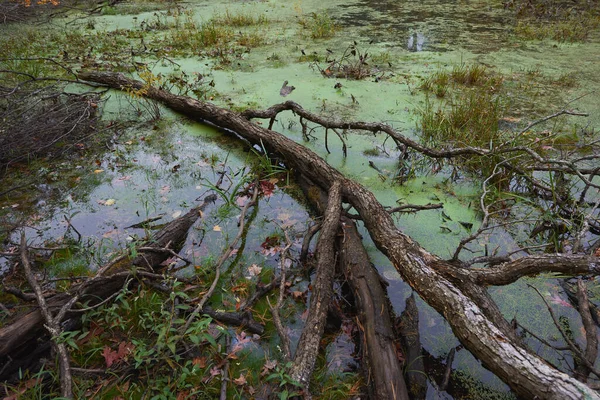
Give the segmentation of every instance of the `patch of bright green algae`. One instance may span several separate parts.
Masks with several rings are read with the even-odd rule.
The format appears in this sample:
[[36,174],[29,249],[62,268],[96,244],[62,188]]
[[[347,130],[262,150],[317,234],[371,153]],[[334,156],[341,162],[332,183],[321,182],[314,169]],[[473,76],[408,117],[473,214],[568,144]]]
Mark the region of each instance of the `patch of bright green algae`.
[[[521,111],[521,124],[567,107],[592,113],[582,124],[599,127],[600,97],[592,94],[600,88],[596,65],[600,43],[564,44],[552,42],[522,42],[511,36],[510,17],[498,2],[461,3],[373,1],[306,1],[284,2],[272,1],[243,3],[196,1],[161,11],[99,16],[81,24],[82,35],[92,39],[108,32],[120,37],[112,41],[131,52],[128,62],[145,63],[154,74],[185,73],[187,77],[202,78],[209,87],[201,99],[234,109],[263,108],[291,99],[309,110],[331,118],[387,122],[407,136],[418,138],[416,111],[424,106],[424,92],[418,89],[424,77],[460,64],[480,64],[507,78],[508,95]],[[83,203],[70,205],[75,212],[91,207],[93,212],[81,213],[72,220],[85,234],[106,236],[120,242],[128,239],[121,228],[151,214],[164,212],[171,217],[190,206],[206,189],[199,184],[205,176],[213,180],[225,158],[232,171],[243,168],[247,156],[226,141],[219,143],[220,132],[194,124],[177,124],[168,131],[138,131],[130,141],[119,146],[123,158],[136,159],[136,164],[123,169],[111,168],[119,159],[101,159],[102,176],[109,175]],[[478,203],[479,184],[465,179],[453,182],[446,176],[418,172],[416,178],[410,177],[401,185],[397,182],[400,154],[384,136],[347,132],[348,157],[342,156],[340,139],[329,132],[329,155],[324,146],[324,130],[315,130],[310,141],[305,143],[297,118],[287,112],[279,116],[274,129],[310,147],[340,171],[370,188],[384,205],[443,203],[445,208],[398,216],[397,225],[430,251],[448,259],[459,241],[470,233],[462,221],[476,230],[480,222],[473,205]],[[177,48],[173,31],[195,25],[192,34],[226,14],[255,16],[261,22],[243,27],[222,26],[222,37],[214,44],[193,52]],[[550,333],[547,316],[520,283],[492,291],[508,319],[514,314],[543,322]],[[370,77],[360,80],[324,77],[320,70],[326,69],[332,59],[339,59],[353,42],[362,53],[369,53]],[[425,306],[420,309],[424,346],[441,356],[458,342],[434,311]],[[366,238],[374,263],[390,282],[390,298],[399,312],[410,289],[400,281],[397,272]],[[340,25],[333,38],[311,39],[311,32],[300,22],[314,12],[327,14]],[[303,211],[290,216],[289,210],[299,209],[298,203],[283,195],[264,204],[260,217],[276,214],[298,222],[307,218]],[[216,255],[224,243],[222,235],[211,228],[219,223],[226,233],[235,231],[235,221],[215,215],[205,227],[214,254],[191,254],[197,260]],[[472,357],[459,356],[458,367],[472,376],[492,381]],[[117,112],[128,99],[125,95],[106,104],[105,111]],[[500,235],[489,240],[508,249],[513,246],[508,235]],[[259,46],[243,45],[243,35],[261,35]],[[284,80],[296,89],[285,98],[279,94]],[[148,139],[156,144],[162,134],[174,137],[157,147],[143,143]],[[117,199],[113,207],[95,204],[111,198]],[[265,233],[257,227],[254,248]],[[99,166],[85,165],[90,175]],[[107,57],[102,69],[116,62]],[[242,261],[247,264],[260,259],[251,257]],[[536,303],[525,311],[520,305]],[[374,148],[387,150],[369,155]],[[369,160],[380,170],[371,168]]]

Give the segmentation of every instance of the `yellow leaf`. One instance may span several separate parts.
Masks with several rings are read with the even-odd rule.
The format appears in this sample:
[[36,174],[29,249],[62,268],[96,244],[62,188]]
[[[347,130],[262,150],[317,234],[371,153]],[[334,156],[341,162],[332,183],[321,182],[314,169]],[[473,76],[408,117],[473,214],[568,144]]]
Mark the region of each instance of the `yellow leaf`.
[[97,169],[95,170],[94,171],[95,175],[96,174],[104,172],[104,170],[102,169]]
[[110,206],[115,204],[116,202],[116,200],[114,199],[109,199],[104,202],[104,205]]
[[219,232],[221,231],[221,227],[219,225],[215,225],[213,228],[213,231]]

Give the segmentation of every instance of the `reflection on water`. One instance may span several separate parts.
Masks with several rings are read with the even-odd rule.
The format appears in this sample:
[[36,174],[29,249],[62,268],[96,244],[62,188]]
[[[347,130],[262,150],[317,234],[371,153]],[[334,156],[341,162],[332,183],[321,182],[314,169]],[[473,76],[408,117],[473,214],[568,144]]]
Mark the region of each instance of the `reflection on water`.
[[408,40],[407,43],[407,48],[408,50],[418,52],[423,51],[423,47],[425,42],[425,36],[421,33],[415,32],[410,35]]
[[468,3],[449,1],[425,1],[403,2],[387,0],[376,1],[370,0],[362,0],[358,4],[341,6],[346,9],[340,17],[341,21],[348,26],[360,26],[364,35],[382,42],[405,42],[408,50],[413,52],[428,51],[447,51],[462,48],[476,52],[502,48],[506,43],[508,31],[507,15],[501,7],[493,6],[488,2],[473,1]]

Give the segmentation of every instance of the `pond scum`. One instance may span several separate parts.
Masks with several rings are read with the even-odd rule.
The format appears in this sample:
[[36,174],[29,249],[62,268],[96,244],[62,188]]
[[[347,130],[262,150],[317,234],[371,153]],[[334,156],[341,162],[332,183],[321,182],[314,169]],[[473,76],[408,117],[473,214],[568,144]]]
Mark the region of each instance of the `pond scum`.
[[[32,257],[46,293],[68,291],[95,275],[101,266],[122,267],[138,256],[138,248],[165,225],[150,218],[161,213],[176,219],[211,189],[219,198],[192,230],[179,256],[171,253],[162,266],[168,273],[149,274],[137,267],[107,301],[82,305],[81,322],[51,339],[69,348],[75,398],[132,398],[136,399],[293,398],[303,390],[290,376],[290,364],[284,360],[270,309],[278,297],[277,290],[251,301],[254,295],[275,282],[277,272],[288,267],[289,280],[281,286],[286,296],[279,310],[294,343],[298,340],[310,291],[308,273],[297,264],[307,215],[290,173],[261,149],[248,153],[218,132],[197,134],[200,145],[173,132],[197,127],[142,97],[152,85],[241,110],[278,97],[260,93],[251,98],[236,84],[237,72],[256,72],[265,65],[274,65],[316,91],[305,98],[322,111],[339,110],[350,115],[375,106],[382,120],[399,111],[398,101],[364,94],[362,85],[374,82],[400,86],[411,95],[410,112],[402,116],[421,142],[434,147],[528,146],[538,152],[586,150],[582,140],[594,131],[559,119],[550,132],[520,129],[525,122],[545,115],[551,102],[559,103],[578,88],[578,77],[568,71],[555,76],[535,69],[508,71],[461,59],[434,62],[420,54],[408,60],[382,46],[374,48],[353,31],[326,9],[304,12],[301,2],[294,4],[291,16],[248,7],[147,1],[97,3],[23,0],[0,3],[0,54],[0,160],[5,186],[1,206],[5,290],[1,293],[2,325],[34,306],[22,304],[30,289],[22,272],[13,268],[19,257],[16,233],[24,226],[30,240]],[[339,286],[333,305],[343,321],[324,337],[310,389],[315,398],[345,399],[365,396],[366,381],[357,370],[355,339],[358,327]],[[505,4],[518,38],[580,43],[595,38],[600,21],[597,3],[523,2],[516,0]],[[427,196],[450,198],[464,208],[458,219],[436,214],[432,227],[455,247],[458,233],[477,228],[478,221],[464,222],[479,194],[458,198],[449,182],[478,180],[495,174],[498,158],[458,158],[445,165],[413,161],[411,177],[428,170],[444,175]],[[58,398],[61,394],[57,362],[49,355],[32,369],[3,366],[5,398]],[[498,379],[489,377],[472,356],[466,356],[452,373],[451,397],[458,398],[515,398]],[[103,101],[98,92],[74,87],[76,69],[131,73],[144,81],[148,87]],[[210,289],[221,254],[236,237],[239,217],[258,186],[261,196],[240,236],[241,245],[224,260],[219,287],[207,301],[209,311],[189,323],[194,306]],[[356,141],[357,154],[385,165],[375,175],[377,181],[402,183],[395,170],[412,161],[391,155],[385,143]],[[421,310],[432,331],[445,329],[448,341],[432,345],[430,377],[439,376],[439,359],[459,344],[433,311]],[[218,323],[217,313],[247,313],[265,328],[260,334]],[[490,203],[511,203],[505,193],[515,186],[515,176],[507,173],[494,182]],[[538,209],[525,217],[561,218],[557,211]],[[580,323],[569,313],[561,322],[571,330]],[[556,328],[545,317],[541,332],[556,335]],[[35,25],[49,18],[70,28]],[[133,234],[122,222],[144,221]],[[103,196],[98,202],[100,213],[89,210],[93,196]],[[284,119],[277,122],[290,132],[299,127]],[[46,211],[63,217],[42,216],[35,210],[48,204]],[[113,198],[115,186],[131,197]],[[337,97],[327,98],[319,90],[326,86]],[[185,68],[189,59],[208,68]],[[555,247],[566,246],[560,235],[553,238]],[[564,360],[554,354],[549,357],[563,367]],[[558,299],[559,287],[546,289]],[[551,182],[557,193],[561,182]]]

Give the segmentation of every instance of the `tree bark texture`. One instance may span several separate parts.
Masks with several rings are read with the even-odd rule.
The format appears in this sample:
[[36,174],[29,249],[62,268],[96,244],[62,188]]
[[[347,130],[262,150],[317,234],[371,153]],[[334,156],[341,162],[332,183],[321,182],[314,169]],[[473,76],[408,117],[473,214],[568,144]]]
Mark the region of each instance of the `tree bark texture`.
[[[37,339],[45,336],[44,319],[40,310],[36,308],[0,329],[0,364],[2,368],[0,379],[6,379],[10,374],[20,367],[18,360],[25,358],[37,348],[40,344]],[[95,305],[122,289],[126,282],[134,273],[118,273],[128,271],[132,263],[151,268],[152,270],[160,268],[160,264],[172,254],[165,252],[141,251],[133,261],[124,260],[109,268],[100,268],[103,274],[98,275],[83,283],[78,288],[73,288],[72,292],[79,291],[79,302],[91,306]],[[178,244],[183,242],[190,228],[200,215],[200,210],[213,201],[214,197],[208,196],[203,203],[179,218],[172,221],[156,234],[153,240],[146,243],[141,247],[149,247],[164,248],[168,243]],[[66,293],[60,293],[50,297],[46,300],[48,309],[52,312],[56,312],[73,297]],[[77,317],[72,313],[67,313],[66,317]]]
[[313,282],[307,320],[298,344],[291,373],[292,377],[304,386],[308,386],[314,368],[324,330],[327,315],[333,291],[333,280],[335,269],[335,237],[338,230],[341,207],[341,183],[336,181],[332,186],[329,192],[328,202],[320,235],[317,246],[317,258],[316,275]]
[[363,364],[367,372],[367,381],[371,399],[409,399],[408,393],[401,365],[398,358],[397,348],[394,344],[395,337],[389,312],[388,301],[378,273],[371,264],[354,221],[346,217],[342,217],[343,235],[338,242],[340,247],[340,262],[353,293],[358,311],[359,328],[361,332],[361,347]]
[[[141,82],[128,79],[123,74],[101,73],[79,73],[80,79],[103,84],[116,89],[132,88],[139,89],[143,87],[147,89],[147,97],[161,102],[174,110],[197,120],[207,122],[232,131],[254,144],[262,144],[270,151],[281,155],[296,172],[305,175],[321,188],[327,189],[336,181],[341,181],[345,200],[357,210],[377,248],[388,257],[403,278],[419,295],[448,321],[458,339],[489,369],[502,379],[519,395],[526,398],[563,399],[600,399],[599,395],[588,386],[559,371],[543,360],[520,345],[507,327],[509,323],[497,317],[500,313],[493,302],[486,303],[483,307],[471,297],[472,293],[485,299],[482,289],[474,286],[476,281],[469,275],[469,270],[449,263],[428,252],[417,243],[397,229],[392,218],[371,192],[358,183],[346,178],[312,151],[278,133],[252,123],[239,113],[183,96],[178,96],[156,88],[148,88]],[[596,271],[600,265],[598,258],[580,259],[583,268]],[[455,279],[457,270],[463,278],[460,282]],[[522,262],[529,261],[526,256]]]

